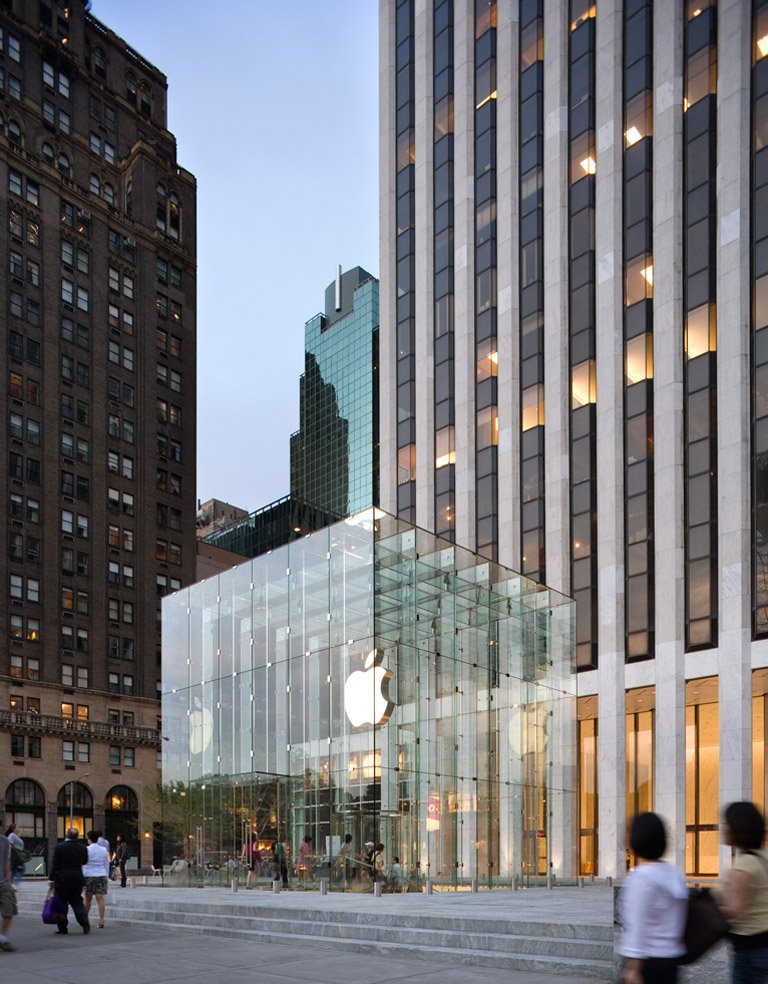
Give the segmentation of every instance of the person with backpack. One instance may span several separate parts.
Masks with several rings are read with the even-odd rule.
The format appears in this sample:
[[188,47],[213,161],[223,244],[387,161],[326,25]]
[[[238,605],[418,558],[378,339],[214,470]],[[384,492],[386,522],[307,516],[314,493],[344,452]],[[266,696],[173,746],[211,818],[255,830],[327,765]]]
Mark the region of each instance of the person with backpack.
[[731,803],[724,812],[722,830],[723,842],[734,850],[732,866],[713,892],[730,926],[729,937],[733,947],[731,984],[750,984],[768,981],[768,853],[765,848],[765,818],[753,803],[744,801]]
[[25,869],[26,861],[29,860],[29,855],[24,846],[24,842],[17,832],[17,825],[15,821],[12,821],[5,830],[5,835],[9,840],[11,847],[11,882],[14,888],[18,891],[18,886],[25,873]]

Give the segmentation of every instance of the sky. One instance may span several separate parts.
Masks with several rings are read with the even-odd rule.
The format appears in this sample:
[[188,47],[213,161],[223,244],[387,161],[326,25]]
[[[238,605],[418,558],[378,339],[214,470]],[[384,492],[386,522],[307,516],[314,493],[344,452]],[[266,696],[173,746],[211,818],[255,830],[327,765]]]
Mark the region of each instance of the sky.
[[176,136],[178,164],[197,176],[198,254],[197,498],[217,498],[252,511],[289,492],[289,436],[298,428],[299,378],[304,366],[304,323],[324,308],[324,289],[334,278],[337,263],[347,269],[359,264],[378,277],[378,0],[92,0],[91,13],[166,74],[168,81],[168,128]]

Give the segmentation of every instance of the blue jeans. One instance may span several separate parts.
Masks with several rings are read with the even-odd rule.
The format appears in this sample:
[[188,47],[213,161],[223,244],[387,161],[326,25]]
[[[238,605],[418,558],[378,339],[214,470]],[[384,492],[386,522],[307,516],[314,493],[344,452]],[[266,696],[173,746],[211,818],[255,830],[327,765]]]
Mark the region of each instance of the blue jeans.
[[732,957],[732,984],[759,984],[759,982],[768,982],[768,947],[758,949],[734,950]]

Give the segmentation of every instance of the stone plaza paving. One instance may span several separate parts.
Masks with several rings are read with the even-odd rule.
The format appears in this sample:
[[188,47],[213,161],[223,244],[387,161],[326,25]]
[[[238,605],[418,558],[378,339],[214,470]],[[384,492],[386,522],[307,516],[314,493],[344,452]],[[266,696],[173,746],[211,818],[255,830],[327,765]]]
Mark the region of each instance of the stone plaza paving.
[[[313,891],[272,892],[149,886],[122,889],[110,884],[105,928],[84,936],[70,916],[70,935],[61,938],[39,918],[47,885],[27,882],[22,887],[12,933],[15,952],[0,953],[0,980],[21,984],[79,984],[94,971],[112,984],[150,984],[183,980],[191,984],[293,984],[384,984],[390,982],[521,984],[588,984],[617,980],[614,954],[613,891],[606,887],[507,890],[384,895],[331,893],[325,896]],[[707,960],[683,971],[681,981],[708,984],[727,979],[727,947],[721,946]]]
[[[534,932],[541,925],[552,938],[539,941],[546,954],[562,933],[572,934],[574,919],[585,919],[608,933],[611,925],[611,892],[602,888],[574,889],[421,894],[383,896],[287,892],[274,895],[268,891],[143,887],[121,889],[110,884],[105,930],[95,928],[86,938],[70,917],[70,935],[61,938],[40,920],[45,885],[25,883],[19,895],[20,914],[13,925],[14,953],[0,953],[0,979],[19,984],[47,984],[52,981],[81,983],[91,967],[114,984],[146,984],[178,980],[214,984],[315,982],[333,984],[419,981],[450,984],[480,981],[496,984],[578,984],[611,979],[607,964],[582,976],[576,960],[570,968],[567,952],[580,945],[577,937],[564,941],[566,956],[554,959],[557,972],[542,971],[531,965],[512,970],[504,953],[498,966],[476,966],[471,962],[487,933],[513,922]],[[362,939],[318,939],[319,930],[308,922],[310,915],[329,932],[335,932],[334,921],[361,931]],[[246,931],[231,928],[234,923],[262,925],[256,914],[278,921],[277,929],[250,934],[253,938],[241,938]],[[435,931],[415,928],[435,922],[449,938],[450,952],[424,943],[424,932],[432,942]],[[407,934],[417,932],[418,945],[410,947]],[[283,932],[299,933],[292,939]]]

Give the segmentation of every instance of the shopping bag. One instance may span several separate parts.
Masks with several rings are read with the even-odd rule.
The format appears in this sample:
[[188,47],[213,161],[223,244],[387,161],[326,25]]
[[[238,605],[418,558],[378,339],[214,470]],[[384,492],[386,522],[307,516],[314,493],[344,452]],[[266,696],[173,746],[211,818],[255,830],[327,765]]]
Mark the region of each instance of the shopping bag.
[[689,895],[688,910],[683,941],[687,951],[680,960],[680,964],[691,964],[700,958],[729,932],[729,925],[707,888],[690,889]]
[[44,903],[42,914],[42,919],[45,924],[58,924],[66,921],[67,906],[63,901],[50,892]]

